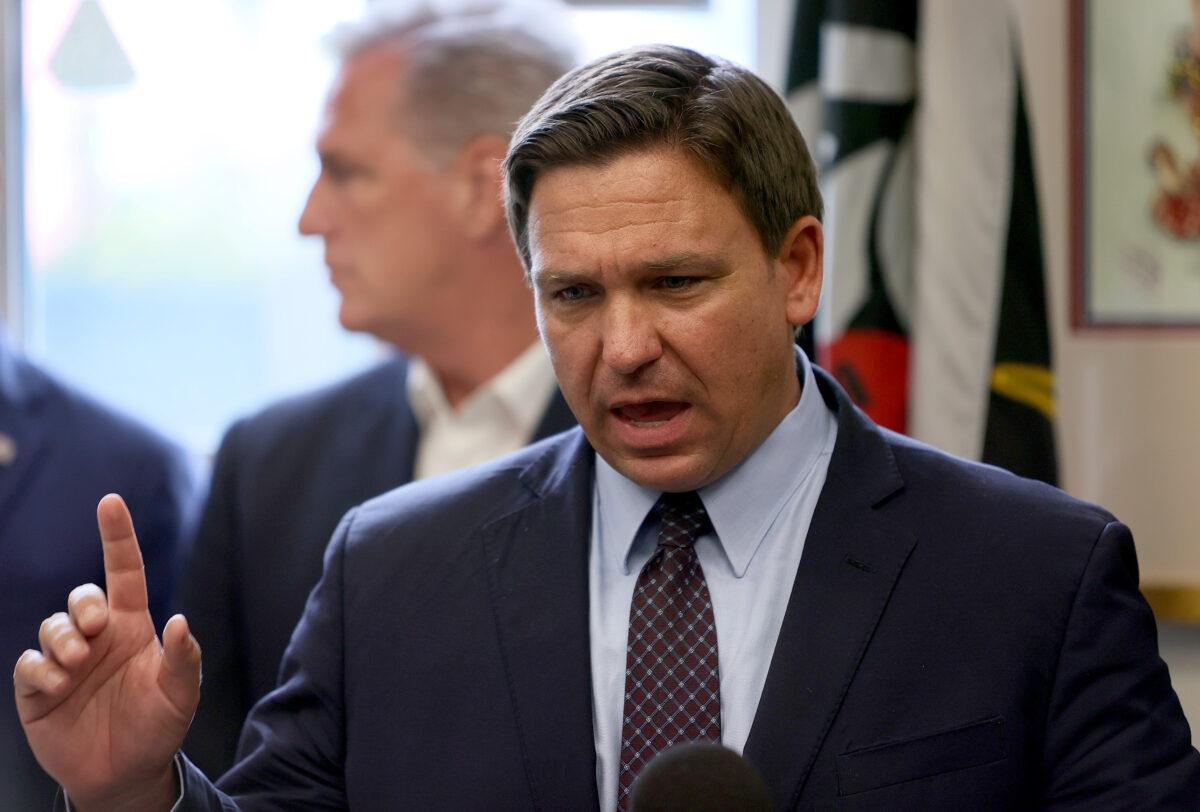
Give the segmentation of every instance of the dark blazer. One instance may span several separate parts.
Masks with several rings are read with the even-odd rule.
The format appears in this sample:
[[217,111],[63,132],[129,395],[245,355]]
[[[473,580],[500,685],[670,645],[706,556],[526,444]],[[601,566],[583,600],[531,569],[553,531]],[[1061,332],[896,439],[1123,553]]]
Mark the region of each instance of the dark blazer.
[[[1153,616],[1139,592],[1131,534],[1106,511],[995,468],[964,462],[873,426],[824,373],[817,374],[822,395],[837,413],[839,433],[745,754],[762,772],[780,809],[1200,809],[1200,759],[1156,646]],[[367,503],[344,518],[325,554],[325,570],[285,655],[281,686],[258,705],[247,722],[240,762],[220,783],[241,809],[591,809],[597,806],[590,687],[587,565],[594,455],[578,429],[481,468],[408,486]],[[185,809],[215,809],[232,803],[185,762]]]
[[[25,648],[38,648],[38,632],[42,619],[63,610],[69,590],[82,583],[105,584],[96,516],[96,504],[105,493],[120,492],[132,510],[147,569],[149,602],[159,624],[167,619],[176,578],[181,537],[195,505],[194,478],[182,451],[151,431],[60,382],[17,355],[0,338],[0,440],[5,450],[0,453],[0,661],[10,670]],[[10,688],[0,704],[0,810],[47,809],[55,796],[55,784],[36,764],[20,726]]]
[[[209,496],[195,537],[183,586],[184,610],[203,650],[204,672],[201,703],[186,743],[187,752],[209,773],[216,776],[232,765],[242,724],[252,705],[276,685],[281,657],[310,592],[321,576],[323,551],[342,516],[354,506],[412,480],[419,431],[406,394],[407,359],[400,357],[316,392],[288,399],[230,427],[215,459]],[[556,394],[535,434],[538,440],[576,424],[560,395]]]

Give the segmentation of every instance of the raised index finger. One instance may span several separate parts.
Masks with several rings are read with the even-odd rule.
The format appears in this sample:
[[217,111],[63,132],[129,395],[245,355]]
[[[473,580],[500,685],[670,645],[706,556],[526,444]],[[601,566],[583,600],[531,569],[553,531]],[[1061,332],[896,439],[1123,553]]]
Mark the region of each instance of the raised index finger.
[[99,501],[97,515],[102,544],[108,602],[111,611],[144,611],[148,609],[147,588],[142,558],[133,527],[131,516],[122,498],[116,494],[108,494]]

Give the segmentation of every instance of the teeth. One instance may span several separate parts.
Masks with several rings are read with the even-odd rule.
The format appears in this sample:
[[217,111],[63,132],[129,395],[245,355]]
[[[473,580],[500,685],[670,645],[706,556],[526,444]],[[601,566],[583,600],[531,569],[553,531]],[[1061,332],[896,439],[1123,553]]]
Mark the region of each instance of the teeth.
[[663,420],[655,421],[644,421],[630,420],[629,422],[638,427],[652,428],[664,425],[667,421]]

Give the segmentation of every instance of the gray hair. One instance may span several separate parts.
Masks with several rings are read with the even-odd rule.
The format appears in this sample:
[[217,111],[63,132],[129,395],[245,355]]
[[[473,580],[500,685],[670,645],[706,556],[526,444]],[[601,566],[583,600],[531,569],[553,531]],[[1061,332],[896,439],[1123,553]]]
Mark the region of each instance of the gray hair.
[[695,159],[731,196],[757,232],[766,253],[775,255],[792,225],[804,215],[823,216],[816,171],[803,138],[781,98],[768,85],[744,67],[681,47],[655,45],[631,48],[587,64],[558,79],[521,122],[513,136],[505,166],[505,203],[513,238],[528,273],[531,260],[527,233],[528,207],[537,178],[543,171],[562,165],[602,165],[623,154],[662,145],[676,148]]
[[450,160],[472,138],[490,133],[508,139],[520,118],[556,79],[577,64],[575,38],[564,8],[551,0],[410,0],[406,2],[378,2],[371,4],[362,19],[336,27],[327,42],[343,63],[374,47],[394,47],[404,54],[403,74],[398,77],[404,102],[402,128],[429,157],[442,162]]

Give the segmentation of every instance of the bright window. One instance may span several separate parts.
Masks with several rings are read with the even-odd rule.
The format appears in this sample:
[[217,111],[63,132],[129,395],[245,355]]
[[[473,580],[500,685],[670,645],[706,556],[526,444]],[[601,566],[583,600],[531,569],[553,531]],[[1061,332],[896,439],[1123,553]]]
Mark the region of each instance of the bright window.
[[[334,66],[321,47],[321,37],[336,21],[358,15],[363,0],[203,0],[39,0],[23,4],[24,179],[25,267],[17,316],[27,353],[77,385],[159,427],[200,453],[210,451],[227,423],[271,400],[346,374],[376,359],[381,351],[368,337],[346,335],[337,324],[335,295],[327,282],[319,241],[302,239],[295,223],[317,168],[311,144],[317,116]],[[639,9],[627,4],[574,10],[588,58],[634,43],[668,40],[753,65],[754,4],[740,0],[711,0],[707,4]]]

